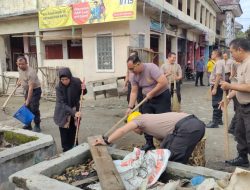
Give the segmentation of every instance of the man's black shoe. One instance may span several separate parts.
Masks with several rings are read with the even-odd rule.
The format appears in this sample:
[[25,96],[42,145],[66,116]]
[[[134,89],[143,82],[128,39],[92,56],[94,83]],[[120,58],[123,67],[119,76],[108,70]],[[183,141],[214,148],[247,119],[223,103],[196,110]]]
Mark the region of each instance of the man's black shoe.
[[219,128],[218,124],[212,121],[210,121],[206,126],[206,128]]
[[32,130],[32,128],[29,124],[28,126],[26,125],[22,127],[24,128],[22,129],[28,130]]
[[203,84],[199,85],[202,86],[206,86]]
[[153,150],[157,148],[152,144],[149,144],[147,143],[141,147],[141,150],[144,150],[146,152],[149,150]]
[[239,156],[234,159],[230,160],[227,160],[224,162],[232,166],[238,166],[245,167],[249,167],[249,161],[247,157],[243,157]]

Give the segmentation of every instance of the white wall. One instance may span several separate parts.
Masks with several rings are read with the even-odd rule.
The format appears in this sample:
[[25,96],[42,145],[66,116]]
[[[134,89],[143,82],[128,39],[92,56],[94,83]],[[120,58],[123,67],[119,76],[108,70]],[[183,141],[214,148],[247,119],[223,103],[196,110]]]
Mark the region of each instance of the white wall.
[[[129,36],[121,36],[117,37],[113,37],[113,44],[114,66],[114,72],[97,72],[96,47],[96,37],[86,38],[82,38],[83,48],[83,56],[84,64],[82,72],[86,79],[86,81],[90,81],[118,76],[125,76],[126,72],[127,47],[129,46]],[[114,22],[101,24],[83,25],[83,36],[94,36],[98,34],[112,33],[112,35],[120,35],[129,34],[129,26],[128,21],[123,21],[119,22]]]
[[139,6],[137,9],[137,16],[136,20],[130,21],[129,25],[130,31],[134,35],[130,37],[130,46],[137,46],[137,34],[145,34],[145,48],[150,48],[150,18],[146,13],[144,17],[142,10],[139,10]]
[[28,17],[30,18],[26,18],[11,20],[0,21],[0,35],[7,34],[16,34],[20,33],[35,32],[36,29],[38,29],[38,18],[34,17]]
[[83,76],[84,64],[82,59],[50,59],[52,60],[46,59],[48,60],[44,60],[44,66],[47,67],[69,67],[74,77],[79,77],[81,80]]

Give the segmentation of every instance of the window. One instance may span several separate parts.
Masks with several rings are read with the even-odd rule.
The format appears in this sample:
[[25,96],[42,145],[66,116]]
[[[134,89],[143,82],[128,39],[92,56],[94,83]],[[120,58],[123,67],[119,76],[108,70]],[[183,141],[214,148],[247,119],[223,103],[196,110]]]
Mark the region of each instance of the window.
[[46,41],[45,44],[45,51],[46,59],[63,59],[62,41]]
[[114,70],[113,61],[113,55],[112,38],[111,34],[103,34],[101,35],[97,35],[97,70],[100,71],[112,71]]
[[83,59],[82,44],[82,40],[69,40],[67,41],[68,55],[68,59]]
[[145,35],[143,34],[139,34],[138,37],[138,47],[140,48],[144,48],[145,46]]

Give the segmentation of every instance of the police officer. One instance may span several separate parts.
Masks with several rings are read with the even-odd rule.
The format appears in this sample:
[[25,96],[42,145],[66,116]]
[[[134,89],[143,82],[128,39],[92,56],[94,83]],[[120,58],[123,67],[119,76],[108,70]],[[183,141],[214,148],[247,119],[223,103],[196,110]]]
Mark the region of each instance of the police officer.
[[237,71],[238,84],[231,84],[227,82],[221,82],[221,88],[224,90],[233,90],[227,97],[230,101],[235,95],[239,103],[239,110],[238,117],[235,130],[235,135],[237,143],[237,147],[238,155],[235,159],[225,161],[230,165],[248,167],[249,165],[248,154],[250,154],[250,41],[242,38],[234,39],[230,44],[230,51],[235,61],[240,62]]
[[211,91],[212,97],[213,116],[212,121],[205,127],[210,128],[218,128],[220,124],[221,125],[223,124],[222,119],[222,111],[218,108],[219,106],[220,101],[222,100],[223,92],[219,85],[219,83],[223,80],[225,80],[225,71],[224,62],[221,58],[222,54],[219,50],[213,50],[211,57],[215,62],[214,68],[210,76]]
[[205,133],[205,124],[195,116],[187,113],[181,112],[172,112],[157,114],[142,114],[142,115],[138,112],[133,112],[128,116],[127,120],[127,124],[113,132],[109,137],[97,138],[94,145],[108,145],[119,139],[126,134],[131,131],[133,131],[138,134],[146,133],[151,135],[158,139],[161,143],[160,147],[164,149],[169,149],[171,153],[169,160],[185,164],[187,164],[190,157],[194,149],[197,144],[203,137]]
[[[138,93],[138,90],[141,86],[144,98],[147,98],[147,102],[143,104],[141,109],[142,113],[147,113],[156,114],[163,113],[171,111],[171,96],[168,87],[168,83],[167,79],[161,71],[159,67],[153,63],[142,63],[137,55],[133,55],[128,58],[127,63],[127,67],[130,73],[130,81],[132,86],[128,108],[126,112],[127,116],[131,112],[135,104]],[[145,150],[145,151],[155,149],[153,141],[153,136],[149,135],[145,133],[146,144],[140,149]]]
[[176,91],[178,99],[178,102],[181,103],[181,84],[182,74],[182,70],[179,64],[177,63],[176,62],[176,55],[174,52],[170,52],[168,55],[168,58],[166,63],[161,66],[161,69],[164,74],[167,78],[171,86],[171,97],[173,97],[174,91],[174,79],[176,82]]

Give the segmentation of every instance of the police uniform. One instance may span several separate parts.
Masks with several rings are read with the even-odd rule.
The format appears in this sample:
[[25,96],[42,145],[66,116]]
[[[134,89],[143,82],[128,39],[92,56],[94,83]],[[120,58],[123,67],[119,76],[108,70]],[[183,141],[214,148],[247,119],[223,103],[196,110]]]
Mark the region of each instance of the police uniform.
[[[249,153],[250,155],[250,92],[242,92],[236,91],[236,97],[239,103],[238,113],[236,126],[235,131],[235,135],[237,143],[237,149],[239,156],[234,159],[226,161],[228,164],[236,166],[242,166],[247,167],[249,166],[248,155]],[[240,64],[239,65],[237,71],[238,84],[250,84],[250,56],[249,56]]]

